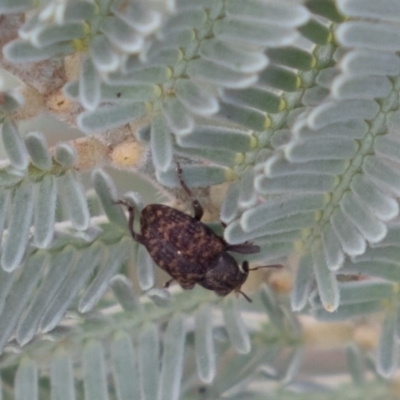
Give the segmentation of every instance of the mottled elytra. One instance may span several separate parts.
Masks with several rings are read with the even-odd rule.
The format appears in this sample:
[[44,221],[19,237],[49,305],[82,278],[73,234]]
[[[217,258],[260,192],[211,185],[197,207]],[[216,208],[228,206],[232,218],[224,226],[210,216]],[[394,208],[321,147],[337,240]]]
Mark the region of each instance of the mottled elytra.
[[171,207],[159,204],[149,204],[142,210],[140,218],[141,233],[134,232],[134,207],[123,200],[116,202],[127,207],[129,214],[129,229],[133,239],[146,247],[150,255],[157,265],[172,277],[164,286],[168,287],[172,281],[176,281],[185,289],[192,289],[196,284],[213,291],[220,296],[225,296],[234,291],[241,294],[251,303],[250,298],[241,291],[241,287],[248,277],[249,271],[270,267],[278,268],[282,265],[272,265],[254,268],[250,269],[247,261],[245,260],[240,269],[237,262],[228,252],[234,252],[244,254],[256,253],[260,251],[259,247],[248,242],[234,245],[227,244],[224,239],[213,232],[208,226],[201,222],[203,214],[203,209],[197,199],[193,198],[192,193],[183,180],[181,167],[177,163],[177,173],[181,186],[191,199],[194,212],[194,218]]

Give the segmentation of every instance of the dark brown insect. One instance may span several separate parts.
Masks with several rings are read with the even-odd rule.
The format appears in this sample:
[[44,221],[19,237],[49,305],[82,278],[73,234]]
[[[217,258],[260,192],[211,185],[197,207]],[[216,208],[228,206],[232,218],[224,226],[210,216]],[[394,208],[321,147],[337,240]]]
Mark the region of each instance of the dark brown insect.
[[194,218],[171,207],[159,204],[149,204],[142,210],[140,218],[141,232],[137,234],[134,230],[134,207],[122,200],[116,202],[127,207],[129,214],[129,230],[134,240],[145,246],[155,263],[172,277],[163,287],[169,287],[170,283],[175,280],[185,289],[192,289],[196,284],[213,291],[220,296],[225,296],[234,291],[242,294],[249,302],[253,301],[241,291],[241,287],[248,277],[249,271],[269,267],[283,267],[279,265],[271,265],[249,269],[248,261],[244,261],[240,270],[236,260],[228,253],[229,251],[244,254],[256,253],[260,251],[259,247],[248,242],[234,245],[227,244],[224,239],[213,232],[208,226],[201,222],[203,214],[203,209],[198,200],[193,198],[192,193],[183,180],[181,167],[177,163],[177,171],[180,184],[192,201],[194,212]]

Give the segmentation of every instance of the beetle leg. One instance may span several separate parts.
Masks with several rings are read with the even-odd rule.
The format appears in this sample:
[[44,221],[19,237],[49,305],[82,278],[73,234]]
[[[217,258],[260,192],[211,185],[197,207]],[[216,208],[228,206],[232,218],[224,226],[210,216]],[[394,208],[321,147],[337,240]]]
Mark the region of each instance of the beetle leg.
[[230,251],[235,252],[241,254],[250,254],[257,253],[260,251],[260,247],[256,245],[254,245],[248,242],[243,243],[234,245],[230,245],[228,244],[226,248],[226,251]]
[[123,200],[119,200],[113,203],[118,204],[125,206],[127,208],[129,216],[128,223],[128,228],[131,235],[134,240],[141,244],[145,244],[143,240],[142,235],[138,234],[134,231],[134,224],[135,210],[133,206],[127,202]]
[[252,299],[243,292],[240,290],[239,289],[236,293],[237,297],[238,296],[238,293],[242,294],[245,299],[250,303],[254,302],[253,301]]
[[167,289],[174,280],[172,277],[171,279],[170,279],[163,284],[163,288]]
[[203,209],[201,205],[197,199],[193,197],[193,195],[191,191],[185,183],[182,177],[182,170],[180,166],[179,162],[176,162],[177,166],[177,175],[179,180],[182,187],[186,193],[190,198],[192,202],[192,206],[194,210],[194,218],[198,221],[200,221],[203,215]]

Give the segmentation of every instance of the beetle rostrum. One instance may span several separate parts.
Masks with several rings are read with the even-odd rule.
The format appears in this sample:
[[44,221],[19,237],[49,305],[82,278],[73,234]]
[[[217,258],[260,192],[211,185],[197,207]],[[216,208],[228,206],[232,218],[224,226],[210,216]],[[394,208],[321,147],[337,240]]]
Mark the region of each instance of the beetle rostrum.
[[181,186],[191,199],[194,212],[194,218],[169,206],[158,204],[150,204],[143,209],[140,216],[140,233],[134,232],[134,207],[121,199],[117,203],[127,207],[129,214],[129,230],[133,239],[137,242],[145,246],[155,263],[172,277],[163,287],[168,287],[172,281],[177,281],[183,289],[192,289],[196,284],[213,291],[220,296],[225,296],[233,291],[242,294],[249,302],[253,301],[241,291],[241,287],[248,277],[249,271],[264,268],[280,268],[282,265],[269,265],[250,269],[248,262],[244,261],[240,269],[237,262],[229,252],[234,252],[244,254],[256,253],[260,251],[259,247],[248,242],[232,245],[226,243],[224,239],[213,232],[208,226],[201,222],[203,214],[203,209],[197,199],[193,198],[192,193],[183,180],[181,166],[177,163],[177,173]]

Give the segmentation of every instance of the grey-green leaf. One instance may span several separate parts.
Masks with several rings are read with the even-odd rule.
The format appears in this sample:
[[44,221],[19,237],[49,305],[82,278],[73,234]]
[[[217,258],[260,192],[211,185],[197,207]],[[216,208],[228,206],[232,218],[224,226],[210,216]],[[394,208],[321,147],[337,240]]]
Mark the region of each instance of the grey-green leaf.
[[8,226],[7,237],[3,245],[1,257],[1,265],[5,270],[10,272],[17,268],[22,260],[28,242],[29,230],[31,225],[33,210],[33,185],[30,183],[25,183],[16,190],[13,200],[11,219]]

